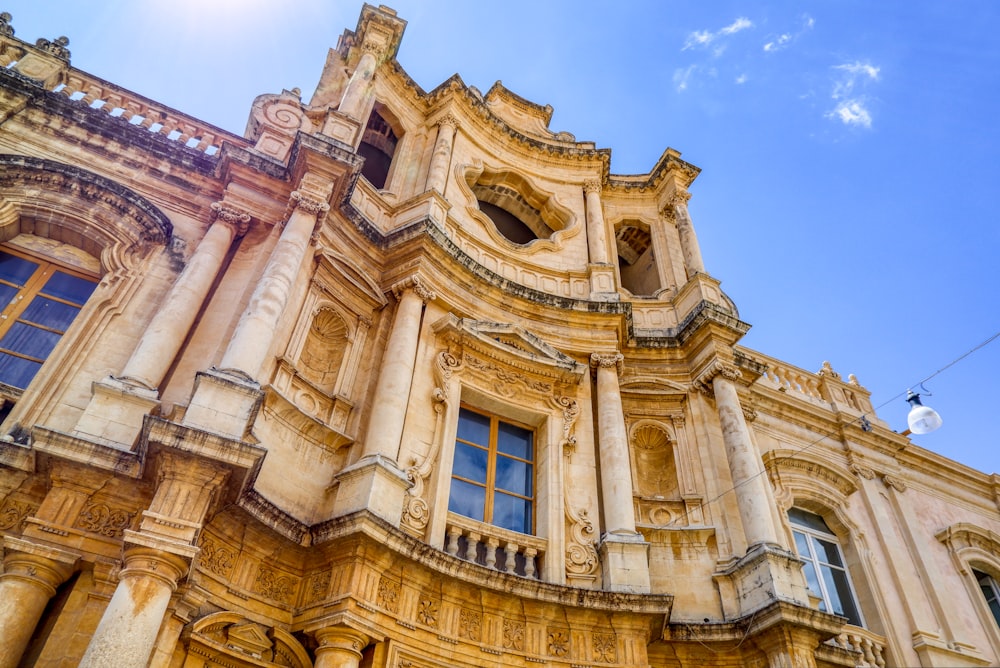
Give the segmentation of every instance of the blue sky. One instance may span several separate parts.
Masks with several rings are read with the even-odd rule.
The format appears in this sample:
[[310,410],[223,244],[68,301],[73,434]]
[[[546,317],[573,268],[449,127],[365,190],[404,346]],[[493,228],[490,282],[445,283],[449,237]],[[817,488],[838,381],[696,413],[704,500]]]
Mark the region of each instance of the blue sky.
[[[427,91],[457,71],[466,83],[485,91],[498,79],[521,96],[554,107],[552,127],[612,149],[613,173],[646,173],[668,145],[704,170],[693,186],[690,208],[708,270],[719,279],[752,327],[743,344],[814,372],[826,359],[845,377],[851,372],[871,391],[880,416],[899,432],[906,428],[905,391],[1000,331],[997,194],[1000,171],[1000,3],[988,0],[871,3],[853,0],[576,2],[511,0],[495,3],[395,0],[389,3],[409,23],[398,58],[409,74]],[[308,96],[318,79],[327,51],[345,28],[354,28],[362,3],[339,0],[293,0],[288,8],[262,0],[75,3],[39,0],[1,2],[21,40],[69,36],[74,66],[240,134],[254,96],[297,86]],[[991,416],[996,412],[1000,341],[995,341],[929,380],[925,400],[942,414],[944,427],[913,442],[986,472],[1000,470]]]

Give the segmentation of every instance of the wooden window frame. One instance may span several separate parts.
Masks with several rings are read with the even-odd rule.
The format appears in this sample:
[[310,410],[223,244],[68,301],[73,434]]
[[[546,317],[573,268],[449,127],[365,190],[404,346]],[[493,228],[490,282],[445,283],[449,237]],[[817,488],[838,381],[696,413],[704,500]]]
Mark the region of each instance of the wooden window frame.
[[[537,431],[535,427],[462,403],[457,417],[460,421],[463,410],[489,419],[490,423],[488,443],[486,448],[481,444],[459,438],[456,433],[456,446],[460,443],[487,451],[487,465],[485,485],[458,475],[452,469],[451,480],[457,480],[476,486],[485,488],[485,499],[482,523],[527,535],[535,535],[537,524],[536,516],[537,502],[537,481],[536,477],[537,463]],[[532,483],[531,488],[532,496],[525,496],[502,488],[499,492],[525,500],[530,504],[530,526],[527,533],[499,525],[493,523],[494,500],[497,493],[496,482],[497,461],[500,456],[528,464],[531,468]],[[513,426],[531,432],[531,460],[504,453],[498,453],[498,439],[499,427],[501,423]],[[449,505],[454,488],[449,484]]]
[[[0,250],[9,255],[38,265],[30,277],[20,286],[0,278],[0,284],[16,289],[16,294],[0,311],[0,341],[10,331],[37,297],[42,296],[55,302],[73,307],[82,311],[90,297],[80,304],[41,292],[48,281],[56,272],[93,282],[95,289],[100,280],[100,275],[59,262],[50,256],[39,254],[17,246],[2,244]],[[59,335],[59,340],[55,345],[59,345],[68,330],[79,316],[79,311],[69,323],[66,330],[60,330],[37,323],[25,321],[29,326]],[[15,357],[44,365],[51,353],[44,358],[33,357],[10,349],[2,348],[0,352]],[[19,391],[26,389],[11,385],[0,380],[3,385]],[[28,384],[34,380],[34,375]]]

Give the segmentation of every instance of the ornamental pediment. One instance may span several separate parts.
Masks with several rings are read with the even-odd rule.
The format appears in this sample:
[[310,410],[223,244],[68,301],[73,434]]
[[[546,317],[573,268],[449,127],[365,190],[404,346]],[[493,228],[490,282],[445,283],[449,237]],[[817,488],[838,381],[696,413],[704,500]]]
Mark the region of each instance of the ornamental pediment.
[[588,368],[546,343],[539,337],[514,324],[479,320],[463,319],[450,314],[434,324],[434,333],[462,349],[463,353],[491,359],[537,375],[553,377],[562,382],[576,383]]

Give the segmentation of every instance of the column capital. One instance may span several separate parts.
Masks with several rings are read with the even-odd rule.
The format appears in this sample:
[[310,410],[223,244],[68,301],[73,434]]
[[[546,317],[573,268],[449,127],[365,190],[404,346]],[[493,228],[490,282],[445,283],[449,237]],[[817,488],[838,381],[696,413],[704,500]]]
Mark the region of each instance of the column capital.
[[418,274],[414,274],[399,281],[391,286],[391,290],[397,299],[401,299],[404,293],[408,291],[412,291],[419,296],[424,303],[436,300],[436,293],[428,289],[423,283],[422,277]]
[[65,582],[74,571],[79,557],[75,554],[60,549],[37,544],[21,539],[6,537],[3,542],[3,546],[6,550],[3,560],[4,573],[0,574],[0,580],[8,579],[25,581],[43,589],[49,597],[54,595],[58,586]]
[[322,662],[321,656],[328,653],[341,654],[348,654],[360,661],[364,649],[371,641],[370,637],[362,632],[342,624],[317,629],[313,634],[319,645],[316,651],[317,655],[317,666]]
[[602,190],[602,185],[601,180],[597,179],[589,179],[583,182],[583,189],[586,194],[594,193],[600,194]]
[[459,126],[459,121],[457,117],[449,111],[437,119],[437,125],[442,128],[447,127],[456,130]]
[[314,215],[320,218],[328,212],[330,207],[327,201],[317,194],[303,190],[295,190],[289,196],[291,209],[300,209],[307,214]]
[[685,190],[677,190],[670,195],[669,204],[673,207],[685,207],[686,209],[687,203],[691,197],[691,193]]
[[721,376],[725,379],[734,382],[739,381],[743,376],[742,372],[733,364],[719,360],[716,360],[711,363],[694,379],[693,383],[694,387],[707,394],[713,394],[713,389],[712,385],[714,380],[717,376]]
[[233,231],[236,237],[240,237],[246,234],[249,228],[249,224],[251,220],[251,216],[244,211],[228,206],[224,201],[219,201],[211,203],[211,220],[214,222],[220,221],[224,224],[228,225]]
[[122,580],[132,577],[143,577],[157,580],[167,585],[172,592],[177,588],[178,582],[187,574],[189,567],[188,561],[183,557],[161,550],[144,546],[127,545],[124,555],[124,569],[119,573]]
[[616,374],[620,376],[623,371],[624,356],[620,353],[595,353],[590,356],[590,365],[592,369],[609,368],[614,366]]

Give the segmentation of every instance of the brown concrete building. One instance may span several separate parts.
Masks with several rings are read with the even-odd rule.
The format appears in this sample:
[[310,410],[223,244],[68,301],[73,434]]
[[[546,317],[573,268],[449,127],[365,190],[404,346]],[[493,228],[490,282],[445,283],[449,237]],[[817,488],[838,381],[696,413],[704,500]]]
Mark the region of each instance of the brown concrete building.
[[702,261],[686,202],[699,170],[669,148],[647,175],[610,174],[609,152],[548,128],[551,111],[497,85],[484,94],[455,78],[424,92],[394,58],[406,23],[388,8],[364,6],[357,28],[344,32],[310,98],[295,90],[257,97],[241,138],[72,67],[66,43],[15,38],[8,15],[0,20],[0,390],[0,520],[4,553],[0,587],[0,666],[394,666],[719,666],[983,666],[1000,664],[1000,480],[922,450],[876,417],[865,388],[825,364],[814,374],[738,345],[748,326]]

